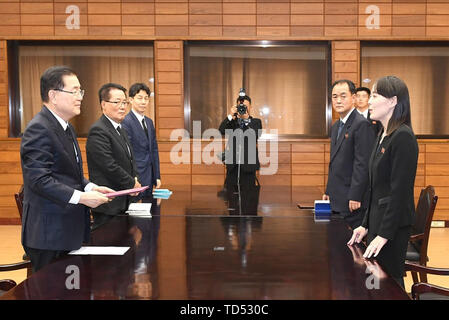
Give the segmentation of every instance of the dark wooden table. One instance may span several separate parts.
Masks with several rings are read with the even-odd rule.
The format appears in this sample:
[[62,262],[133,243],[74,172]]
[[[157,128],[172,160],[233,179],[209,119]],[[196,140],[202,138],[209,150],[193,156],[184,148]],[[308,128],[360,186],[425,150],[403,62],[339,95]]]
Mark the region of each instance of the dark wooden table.
[[[108,224],[94,231],[89,245],[104,246],[129,246],[130,250],[123,256],[67,256],[44,268],[4,295],[3,299],[227,299],[408,299],[408,295],[385,273],[375,260],[366,261],[362,258],[363,248],[357,246],[352,248],[346,245],[351,233],[343,221],[335,216],[328,222],[315,221],[312,210],[299,210],[296,206],[298,201],[309,201],[320,194],[319,190],[278,187],[269,187],[242,189],[242,196],[210,186],[175,191],[170,200],[153,201],[153,217],[148,219],[125,216],[116,217]],[[79,289],[67,289],[73,286],[73,265],[79,272]]]

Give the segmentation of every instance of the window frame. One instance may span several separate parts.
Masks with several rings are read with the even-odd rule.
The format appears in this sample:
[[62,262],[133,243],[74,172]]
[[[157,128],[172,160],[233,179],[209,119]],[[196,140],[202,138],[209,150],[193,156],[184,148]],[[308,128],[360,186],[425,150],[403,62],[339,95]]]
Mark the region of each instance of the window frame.
[[[279,140],[296,139],[325,139],[330,137],[330,129],[332,125],[332,106],[329,91],[331,87],[332,71],[331,41],[295,41],[291,40],[285,41],[279,40],[275,41],[259,40],[243,40],[239,41],[229,40],[187,40],[183,42],[184,48],[184,124],[185,128],[189,133],[191,139],[192,137],[190,95],[190,85],[189,81],[190,75],[190,53],[189,55],[190,46],[201,46],[208,47],[212,46],[235,47],[293,47],[298,45],[323,46],[326,50],[326,67],[326,82],[327,86],[325,99],[326,103],[325,112],[325,128],[326,134],[321,136],[317,135],[297,134],[278,134]],[[272,138],[267,135],[266,140],[272,140]]]
[[[362,74],[362,70],[363,56],[362,52],[364,47],[382,47],[386,46],[391,47],[402,47],[406,48],[421,47],[447,47],[449,51],[449,42],[441,41],[401,41],[397,40],[387,41],[380,41],[367,40],[363,41],[360,41],[360,57],[359,64],[360,76],[359,83],[363,83]],[[431,134],[415,134],[417,139],[425,139],[429,140],[438,139],[449,139],[449,133],[441,135]]]
[[[154,77],[156,76],[155,59],[155,40],[47,40],[43,41],[33,40],[8,40],[7,43],[8,75],[9,113],[8,112],[9,129],[8,136],[11,138],[20,138],[22,135],[21,130],[20,103],[20,85],[19,62],[19,46],[83,46],[88,47],[93,45],[98,46],[152,46],[153,52],[153,63]],[[154,113],[156,117],[156,97],[154,100]]]

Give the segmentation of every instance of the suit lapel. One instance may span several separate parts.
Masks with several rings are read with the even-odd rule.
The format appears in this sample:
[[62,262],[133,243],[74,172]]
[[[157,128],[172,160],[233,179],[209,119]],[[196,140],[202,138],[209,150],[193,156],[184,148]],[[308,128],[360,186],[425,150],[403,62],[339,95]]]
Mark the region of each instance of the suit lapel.
[[[330,161],[332,162],[333,158],[335,157],[343,142],[347,137],[348,133],[349,135],[349,130],[355,117],[356,110],[354,109],[349,117],[346,122],[337,141],[336,141],[335,145],[333,145]],[[336,130],[333,135],[337,139],[338,130],[338,126],[341,120],[337,120],[339,121],[337,125],[335,126]]]
[[[135,112],[130,111],[132,120],[133,120],[134,124],[135,127],[138,135],[143,139],[143,138],[147,139],[145,136],[145,132],[142,126],[141,122],[139,122],[139,121],[134,113]],[[148,124],[145,118],[144,119],[148,129]]]
[[[76,171],[80,174],[79,167],[74,154],[73,145],[68,139],[64,130],[61,125],[51,112],[49,111],[47,107],[43,106],[43,112],[44,116],[48,119],[50,124],[53,128],[53,130],[61,143],[63,147],[64,152],[66,156],[69,160]],[[81,153],[79,151],[79,146],[77,149],[77,151],[80,158]],[[69,125],[69,131],[70,129],[70,123]],[[73,135],[73,130],[72,133]]]
[[[107,116],[102,115],[102,120],[105,125],[108,129],[116,141],[117,142],[121,145],[124,150],[126,155],[130,158],[130,151],[126,145],[125,141],[120,135],[111,122],[105,117]],[[124,136],[124,137],[127,141],[126,136]]]

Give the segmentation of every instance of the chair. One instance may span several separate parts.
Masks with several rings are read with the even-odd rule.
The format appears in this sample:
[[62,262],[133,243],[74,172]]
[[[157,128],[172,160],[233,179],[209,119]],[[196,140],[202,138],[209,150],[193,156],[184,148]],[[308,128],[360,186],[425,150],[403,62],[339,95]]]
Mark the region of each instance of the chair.
[[[15,193],[15,199],[16,203],[19,213],[20,218],[22,219],[23,212],[23,208],[24,190],[24,186],[22,185],[18,193]],[[29,260],[28,255],[27,257],[26,252],[23,256],[23,260]]]
[[[412,235],[411,235],[407,250],[406,259],[408,261],[419,263],[421,265],[426,266],[428,259],[427,255],[431,224],[438,198],[435,194],[434,187],[429,185],[421,191],[416,210],[416,220],[412,228]],[[420,282],[427,282],[427,277],[426,273],[420,273]],[[413,283],[419,283],[418,276],[416,272],[412,272]]]
[[17,207],[19,212],[20,218],[22,218],[23,210],[23,203],[24,193],[24,189],[23,185],[22,185],[18,193],[15,193],[15,199]]
[[[449,300],[449,288],[446,288],[427,283],[428,282],[420,282],[412,284],[412,298],[415,300]],[[449,269],[437,268],[433,268],[413,263],[406,262],[405,267],[406,271],[411,271],[416,273],[425,274],[445,275],[449,275]]]
[[[24,261],[17,263],[0,265],[0,272],[13,271],[27,268],[27,275],[28,277],[31,273],[31,262],[29,261]],[[17,285],[15,281],[8,279],[0,279],[0,296],[4,295],[3,294],[11,289]]]

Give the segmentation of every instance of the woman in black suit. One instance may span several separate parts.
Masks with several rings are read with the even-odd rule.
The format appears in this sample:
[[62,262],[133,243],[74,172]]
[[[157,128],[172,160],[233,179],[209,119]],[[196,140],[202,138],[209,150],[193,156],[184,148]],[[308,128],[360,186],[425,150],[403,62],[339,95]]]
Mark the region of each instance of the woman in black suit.
[[368,246],[364,254],[364,258],[376,257],[387,273],[394,278],[404,287],[403,278],[407,246],[415,216],[414,197],[414,186],[418,155],[418,143],[411,127],[410,104],[408,88],[402,80],[394,76],[388,76],[379,79],[373,87],[373,92],[369,101],[369,108],[371,119],[380,121],[384,127],[379,134],[371,156],[369,165],[370,187],[370,193],[368,206],[362,226],[354,230],[351,238],[348,244],[360,243],[366,235]]

